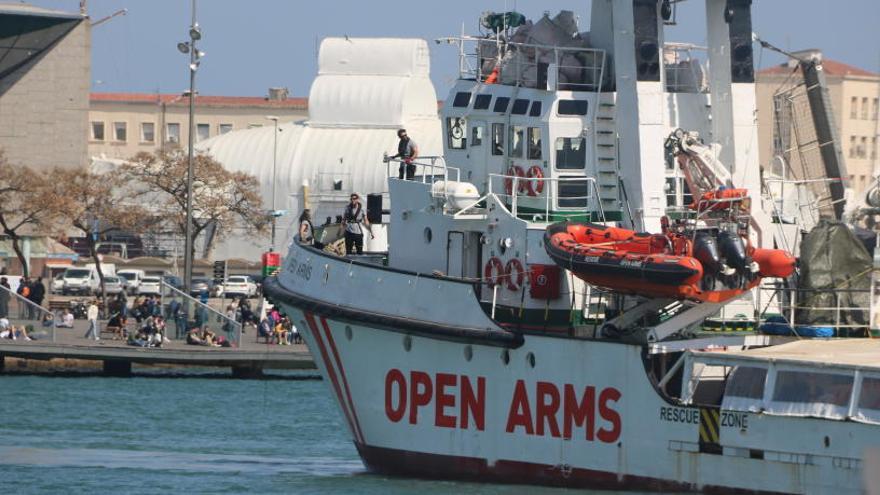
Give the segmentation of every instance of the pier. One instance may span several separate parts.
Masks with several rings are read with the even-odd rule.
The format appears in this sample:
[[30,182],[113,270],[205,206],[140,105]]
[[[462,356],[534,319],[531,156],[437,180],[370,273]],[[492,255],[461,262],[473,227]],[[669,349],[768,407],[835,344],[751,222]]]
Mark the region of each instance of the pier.
[[254,342],[253,329],[243,337],[241,346],[232,348],[208,347],[188,345],[181,341],[173,341],[160,348],[144,348],[127,345],[124,341],[107,339],[96,341],[82,338],[85,329],[57,329],[55,342],[48,340],[25,341],[0,339],[0,372],[4,371],[7,358],[45,361],[57,359],[96,361],[103,363],[103,373],[109,376],[131,376],[133,364],[226,368],[230,369],[234,378],[257,378],[262,376],[264,370],[274,369],[279,370],[315,369],[314,361],[304,345],[280,346]]

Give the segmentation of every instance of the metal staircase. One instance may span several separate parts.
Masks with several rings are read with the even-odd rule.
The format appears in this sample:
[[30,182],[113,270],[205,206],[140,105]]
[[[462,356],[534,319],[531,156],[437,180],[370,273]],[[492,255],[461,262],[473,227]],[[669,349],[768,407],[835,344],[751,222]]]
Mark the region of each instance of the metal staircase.
[[602,208],[606,212],[621,212],[621,207],[619,187],[618,139],[616,121],[616,106],[612,94],[599,93],[598,106],[594,113],[594,124],[596,168],[596,182],[599,193],[599,198]]

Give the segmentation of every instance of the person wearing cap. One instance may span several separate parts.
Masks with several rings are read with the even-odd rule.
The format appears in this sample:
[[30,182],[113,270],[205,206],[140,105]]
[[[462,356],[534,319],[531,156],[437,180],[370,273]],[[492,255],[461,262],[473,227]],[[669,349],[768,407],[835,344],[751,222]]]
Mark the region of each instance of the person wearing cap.
[[313,230],[313,226],[310,214],[310,209],[305,208],[299,218],[300,227],[299,228],[299,232],[300,242],[306,244],[310,245],[314,243]]
[[400,158],[401,162],[399,169],[399,179],[413,180],[416,168],[413,160],[418,157],[419,153],[418,145],[413,140],[408,137],[406,129],[398,129],[397,134],[399,139],[398,152],[396,155],[389,157],[389,159]]

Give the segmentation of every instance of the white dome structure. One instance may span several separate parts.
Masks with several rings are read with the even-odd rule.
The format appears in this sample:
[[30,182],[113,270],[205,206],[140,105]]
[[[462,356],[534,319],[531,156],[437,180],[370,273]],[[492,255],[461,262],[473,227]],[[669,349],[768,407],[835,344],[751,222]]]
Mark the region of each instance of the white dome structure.
[[[288,211],[277,222],[276,248],[283,253],[296,230],[303,197],[303,186],[307,184],[314,222],[319,225],[327,217],[341,214],[351,192],[366,193],[383,192],[387,189],[387,167],[382,158],[384,153],[395,154],[397,146],[396,130],[404,127],[419,146],[421,157],[442,155],[442,135],[435,90],[429,78],[429,51],[426,41],[419,39],[395,39],[327,38],[320,46],[318,75],[311,87],[309,98],[309,120],[296,122],[278,123],[277,136],[274,125],[232,132],[199,143],[196,149],[208,153],[229,170],[246,172],[255,176],[260,182],[266,208],[271,210],[274,181],[275,209]],[[257,259],[269,244],[267,240],[253,241],[233,235],[214,251],[216,258],[230,256]]]

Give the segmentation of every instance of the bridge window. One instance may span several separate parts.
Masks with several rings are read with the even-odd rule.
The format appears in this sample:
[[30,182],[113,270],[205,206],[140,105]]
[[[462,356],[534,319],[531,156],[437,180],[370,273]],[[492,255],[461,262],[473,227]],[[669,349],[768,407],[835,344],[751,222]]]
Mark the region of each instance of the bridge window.
[[505,124],[495,123],[492,126],[492,155],[499,156],[504,156],[504,148]]
[[529,100],[525,99],[515,99],[513,105],[512,110],[512,114],[517,115],[525,115],[528,109],[529,104]]
[[558,184],[557,190],[558,192],[558,206],[562,208],[587,208],[589,201],[589,183],[587,179],[578,179],[576,180],[561,180]]
[[449,117],[447,120],[447,144],[450,149],[464,149],[466,146],[466,121],[464,118],[456,117]]
[[530,112],[529,110],[529,115],[533,117],[537,117],[541,116],[542,110],[542,102],[540,101],[534,101],[531,105]]
[[480,94],[475,97],[474,106],[472,107],[476,110],[485,110],[489,108],[492,99],[492,95],[486,94]]
[[557,109],[558,115],[574,115],[583,116],[587,115],[588,109],[588,102],[584,100],[559,100]]
[[470,100],[471,94],[470,92],[458,92],[454,98],[453,103],[453,107],[459,107],[466,108],[468,105]]
[[484,131],[484,127],[481,125],[476,125],[471,128],[471,147],[480,146],[482,143]]
[[542,148],[541,129],[536,127],[528,127],[528,159],[536,159],[540,160],[542,157]]
[[510,131],[510,141],[509,156],[515,158],[523,158],[523,150],[524,128],[521,126],[511,126]]
[[557,138],[555,147],[556,149],[556,168],[561,170],[570,169],[581,169],[585,168],[586,158],[586,143],[585,138],[578,138]]
[[494,112],[501,113],[506,113],[509,104],[510,98],[508,97],[497,97],[495,103],[494,108]]
[[722,406],[725,409],[745,411],[760,411],[764,393],[767,370],[763,368],[747,366],[736,366],[727,378]]
[[870,423],[880,424],[880,378],[863,377],[861,389],[859,397],[858,408],[854,418]]
[[839,419],[845,417],[853,387],[853,375],[786,370],[777,372],[775,385],[771,402],[766,410],[771,413],[794,416],[809,416],[835,418]]

